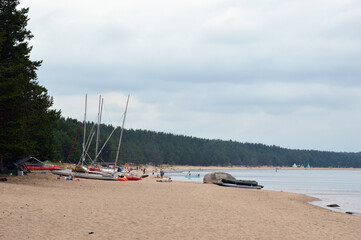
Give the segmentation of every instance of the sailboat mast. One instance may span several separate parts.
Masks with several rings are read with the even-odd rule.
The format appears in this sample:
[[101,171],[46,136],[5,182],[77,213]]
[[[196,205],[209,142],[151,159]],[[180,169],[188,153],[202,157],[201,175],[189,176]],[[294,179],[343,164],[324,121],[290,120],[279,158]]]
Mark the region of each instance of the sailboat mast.
[[96,161],[98,153],[98,149],[100,136],[100,127],[101,115],[102,101],[101,96],[100,94],[99,99],[98,111],[97,126],[97,132],[96,141],[95,156],[94,161]]
[[84,126],[83,142],[82,145],[83,149],[81,161],[81,165],[83,165],[85,160],[85,150],[86,152],[85,148],[86,134],[86,120],[87,104],[87,95],[86,93],[85,100],[85,105],[84,120],[83,124]]
[[115,161],[114,166],[114,172],[117,165],[117,162],[118,160],[120,147],[123,133],[125,120],[128,106],[129,99],[130,95],[129,94],[127,99],[125,111],[124,113],[122,125],[121,132],[119,140],[117,152]]

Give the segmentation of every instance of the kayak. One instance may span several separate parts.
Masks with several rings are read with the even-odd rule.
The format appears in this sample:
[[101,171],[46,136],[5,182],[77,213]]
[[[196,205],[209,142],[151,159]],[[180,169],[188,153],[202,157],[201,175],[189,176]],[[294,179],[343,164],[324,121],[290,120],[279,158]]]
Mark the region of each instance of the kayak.
[[30,170],[61,170],[62,168],[60,166],[56,165],[48,165],[36,166],[26,165],[26,168]]
[[25,162],[24,163],[24,167],[29,170],[61,170],[62,168],[60,166],[46,163],[43,162],[34,157],[29,157],[27,161]]

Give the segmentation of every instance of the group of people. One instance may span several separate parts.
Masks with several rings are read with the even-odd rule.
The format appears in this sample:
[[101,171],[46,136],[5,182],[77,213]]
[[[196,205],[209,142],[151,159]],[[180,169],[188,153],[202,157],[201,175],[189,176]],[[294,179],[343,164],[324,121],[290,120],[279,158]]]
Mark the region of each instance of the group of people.
[[172,179],[170,177],[166,180],[157,180],[157,182],[172,182]]

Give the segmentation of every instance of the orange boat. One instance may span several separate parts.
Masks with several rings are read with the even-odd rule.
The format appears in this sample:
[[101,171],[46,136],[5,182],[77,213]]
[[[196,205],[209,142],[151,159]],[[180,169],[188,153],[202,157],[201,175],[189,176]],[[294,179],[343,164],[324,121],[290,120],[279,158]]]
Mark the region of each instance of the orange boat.
[[129,180],[125,177],[120,177],[119,175],[118,180],[119,181],[127,181]]

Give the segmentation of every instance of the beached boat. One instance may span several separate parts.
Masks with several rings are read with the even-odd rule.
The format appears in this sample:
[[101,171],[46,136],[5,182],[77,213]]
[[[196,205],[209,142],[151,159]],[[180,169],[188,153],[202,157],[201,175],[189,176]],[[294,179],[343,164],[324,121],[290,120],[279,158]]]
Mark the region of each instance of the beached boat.
[[[117,154],[114,165],[114,169],[106,169],[104,170],[97,167],[95,163],[106,144],[116,129],[115,127],[102,147],[98,152],[99,130],[102,108],[103,101],[100,96],[99,101],[98,121],[97,126],[98,126],[97,133],[96,148],[95,155],[94,159],[91,159],[88,150],[91,141],[94,135],[91,130],[89,135],[89,139],[86,141],[85,137],[86,135],[86,120],[87,100],[87,96],[86,94],[85,102],[84,127],[84,135],[83,142],[82,146],[83,150],[82,156],[77,165],[70,170],[64,170],[52,171],[53,174],[60,175],[72,175],[75,177],[103,180],[118,180],[119,176],[124,176],[119,172],[120,168],[116,168],[119,152],[120,145],[122,137],[127,109],[129,100],[129,95],[128,97],[124,114],[122,127],[119,142]],[[86,165],[86,157],[90,159],[91,163]]]
[[235,180],[223,178],[221,180],[222,183],[232,184],[241,185],[254,186],[258,186],[258,182],[253,180]]
[[27,168],[27,169],[32,170],[60,170],[63,169],[59,166],[55,165],[47,164],[40,166],[32,166],[25,164]]
[[103,173],[89,171],[85,172],[78,172],[74,171],[71,169],[66,169],[62,170],[56,170],[52,171],[52,173],[57,175],[64,176],[72,176],[78,178],[94,179],[99,180],[103,180],[118,181],[118,177],[120,177],[116,174],[101,174]]
[[137,181],[143,179],[141,177],[131,174],[124,173],[123,175],[129,180]]
[[214,183],[220,186],[232,187],[243,188],[260,189],[264,188],[263,187],[262,185],[258,185],[258,183],[257,181],[249,180],[235,180],[222,178],[220,182]]
[[260,185],[255,186],[243,185],[232,184],[226,183],[213,183],[219,185],[219,186],[232,187],[241,188],[256,189],[261,189],[264,187]]
[[30,170],[61,170],[62,168],[60,166],[51,164],[47,164],[41,161],[34,157],[29,157],[29,160],[26,162],[24,164],[25,167]]

